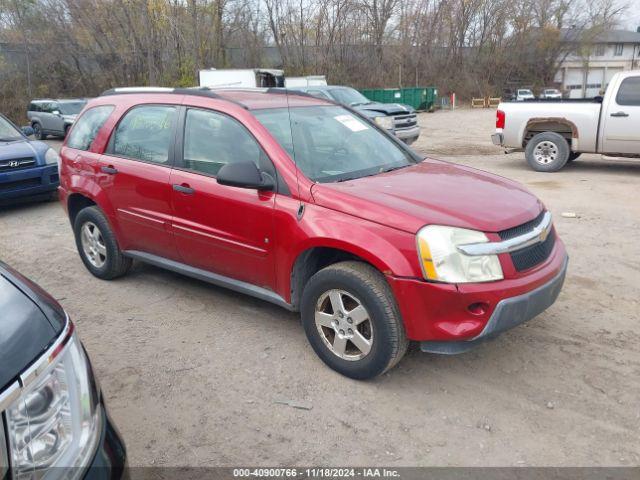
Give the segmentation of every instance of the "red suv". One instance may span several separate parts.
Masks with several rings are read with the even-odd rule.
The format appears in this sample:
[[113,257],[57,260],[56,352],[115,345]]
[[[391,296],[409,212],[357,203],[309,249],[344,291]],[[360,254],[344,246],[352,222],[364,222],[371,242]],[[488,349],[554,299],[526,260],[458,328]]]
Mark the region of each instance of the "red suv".
[[518,183],[473,169],[422,157],[352,110],[321,99],[273,90],[115,89],[89,102],[62,147],[60,198],[69,215],[82,261],[94,276],[110,280],[126,273],[134,258],[260,298],[301,313],[304,330],[314,350],[328,366],[349,377],[363,379],[382,374],[402,359],[409,341],[418,341],[423,351],[451,354],[461,352],[539,314],[555,301],[563,284],[568,256],[542,203]]

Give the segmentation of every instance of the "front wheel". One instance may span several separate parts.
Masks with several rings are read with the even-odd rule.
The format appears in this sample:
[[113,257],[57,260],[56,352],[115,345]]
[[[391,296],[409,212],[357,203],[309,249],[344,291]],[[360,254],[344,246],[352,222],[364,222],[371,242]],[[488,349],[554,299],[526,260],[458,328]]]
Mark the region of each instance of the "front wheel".
[[318,356],[331,368],[348,377],[356,379],[368,379],[380,375],[395,365],[406,353],[408,342],[397,306],[390,288],[383,275],[371,266],[360,262],[348,261],[331,265],[317,272],[309,281],[304,290],[301,305],[302,321],[307,338]]
[[526,160],[533,169],[540,172],[554,172],[560,170],[568,162],[570,151],[569,146],[565,138],[559,134],[554,132],[544,132],[536,135],[528,141],[525,151]]
[[47,135],[43,133],[42,128],[40,124],[36,122],[37,123],[34,123],[32,127],[34,131],[34,137],[38,140],[46,140],[47,136]]

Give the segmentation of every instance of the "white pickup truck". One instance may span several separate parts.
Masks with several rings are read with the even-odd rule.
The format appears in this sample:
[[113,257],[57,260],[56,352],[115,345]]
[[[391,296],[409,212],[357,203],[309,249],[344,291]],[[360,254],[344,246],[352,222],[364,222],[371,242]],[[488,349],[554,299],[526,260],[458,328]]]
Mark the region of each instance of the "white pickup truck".
[[504,146],[507,153],[514,151],[525,151],[526,160],[534,170],[544,172],[554,172],[560,170],[567,162],[575,159],[582,153],[597,153],[611,156],[640,158],[640,70],[617,73],[611,80],[603,97],[587,100],[561,100],[557,101],[539,100],[520,102],[505,102],[499,104],[496,119],[496,132],[492,136],[493,144]]

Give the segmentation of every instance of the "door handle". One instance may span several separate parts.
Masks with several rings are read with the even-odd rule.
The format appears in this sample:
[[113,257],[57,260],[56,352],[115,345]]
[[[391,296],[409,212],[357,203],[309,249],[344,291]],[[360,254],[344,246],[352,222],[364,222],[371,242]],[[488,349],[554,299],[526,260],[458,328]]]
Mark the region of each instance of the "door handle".
[[613,113],[611,113],[610,116],[613,117],[627,117],[630,115],[625,112],[621,111]]
[[191,195],[196,191],[187,184],[173,184],[173,189],[184,194]]
[[101,169],[102,172],[105,173],[113,175],[118,173],[118,170],[112,166],[102,166]]

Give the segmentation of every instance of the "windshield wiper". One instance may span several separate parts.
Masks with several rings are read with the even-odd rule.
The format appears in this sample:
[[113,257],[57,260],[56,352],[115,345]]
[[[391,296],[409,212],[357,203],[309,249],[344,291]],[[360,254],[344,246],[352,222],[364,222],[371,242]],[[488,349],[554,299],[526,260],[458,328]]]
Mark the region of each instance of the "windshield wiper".
[[19,138],[0,138],[0,142],[10,142],[20,140]]
[[385,173],[401,169],[406,167],[410,165],[402,165],[400,166],[390,167],[386,169],[381,169],[379,173]]

